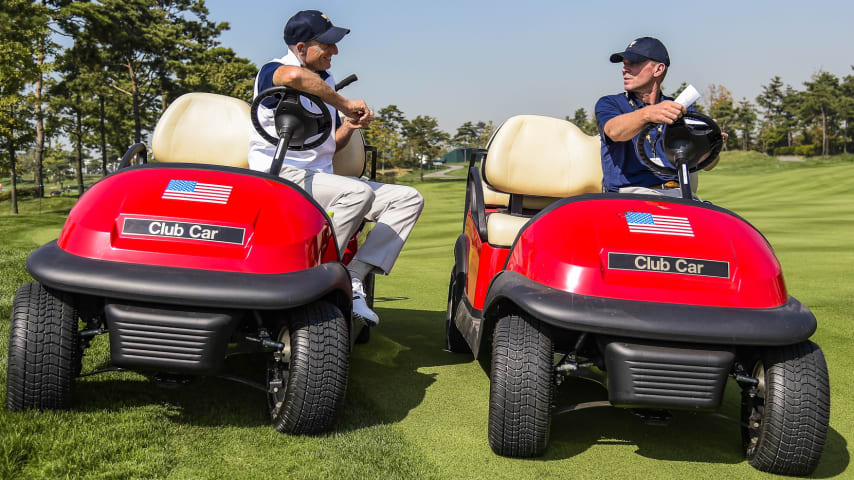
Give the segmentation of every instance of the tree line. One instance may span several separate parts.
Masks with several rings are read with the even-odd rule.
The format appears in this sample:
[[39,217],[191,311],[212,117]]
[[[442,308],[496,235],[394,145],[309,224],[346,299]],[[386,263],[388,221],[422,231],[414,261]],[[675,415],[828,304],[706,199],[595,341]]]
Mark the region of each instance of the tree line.
[[[711,116],[729,135],[725,149],[753,150],[773,155],[823,156],[852,151],[854,139],[854,74],[840,78],[826,71],[819,71],[803,84],[803,89],[799,90],[784,84],[780,76],[774,76],[766,85],[762,85],[762,91],[755,99],[755,104],[746,98],[735,101],[731,92],[722,85],[710,85],[698,110]],[[593,135],[598,133],[596,122],[583,108],[578,108],[572,117],[564,117],[587,133]],[[675,97],[687,86],[684,82],[671,96]]]
[[166,106],[183,93],[198,90],[250,99],[256,66],[219,43],[218,36],[229,28],[227,23],[210,21],[204,0],[101,0],[97,2],[65,0],[4,0],[0,6],[0,170],[11,174],[11,212],[17,213],[17,180],[24,172],[33,174],[33,186],[28,194],[44,196],[44,183],[64,178],[70,171],[76,172],[77,192],[83,192],[83,166],[106,175],[111,164],[133,143],[142,141]]
[[[74,176],[77,192],[84,191],[83,170],[107,174],[130,144],[144,141],[165,108],[179,95],[192,91],[218,93],[250,101],[256,65],[220,44],[219,35],[229,28],[228,23],[210,21],[204,0],[3,0],[0,4],[0,175],[11,177],[8,195],[13,213],[17,213],[18,178],[32,178],[34,184],[19,193],[40,197],[45,195],[44,184]],[[774,76],[753,103],[744,98],[737,102],[724,86],[710,85],[703,108],[729,133],[727,148],[764,151],[770,154],[823,155],[849,151],[854,135],[854,76],[838,77],[820,70],[799,91]],[[485,147],[495,128],[492,122],[464,122],[452,136],[439,128],[437,118],[421,114],[409,119],[395,104],[379,109],[375,122],[364,131],[367,142],[379,148],[381,167],[420,168],[449,149]],[[582,107],[569,120],[589,134],[597,134],[595,122]]]
[[[257,66],[219,43],[219,35],[229,28],[228,23],[211,21],[204,0],[5,0],[0,3],[0,176],[10,175],[11,183],[0,195],[0,199],[10,198],[12,213],[16,213],[19,194],[43,197],[45,183],[62,182],[72,175],[78,193],[84,190],[83,170],[107,174],[131,144],[144,141],[167,106],[181,94],[193,91],[218,93],[250,101]],[[379,146],[383,162],[394,167],[423,165],[423,159],[435,159],[450,141],[462,146],[479,144],[492,123],[464,124],[454,138],[439,129],[436,118],[420,115],[408,120],[394,104],[382,109],[376,123],[365,133],[370,142]],[[17,180],[32,175],[33,186],[18,189]]]
[[392,104],[380,109],[371,125],[364,130],[366,142],[377,148],[379,154],[380,168],[385,171],[387,167],[406,168],[419,168],[423,179],[423,168],[426,163],[439,157],[443,152],[457,148],[468,148],[485,146],[494,129],[493,121],[466,122],[461,125],[453,137],[439,128],[437,119],[430,116],[420,115],[408,120],[398,106]]

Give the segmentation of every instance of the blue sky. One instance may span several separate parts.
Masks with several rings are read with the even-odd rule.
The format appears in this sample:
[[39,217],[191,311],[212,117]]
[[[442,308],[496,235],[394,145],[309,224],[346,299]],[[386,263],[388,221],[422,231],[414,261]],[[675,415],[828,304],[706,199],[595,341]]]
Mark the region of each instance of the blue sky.
[[598,97],[622,91],[619,67],[608,62],[609,54],[622,50],[634,38],[650,35],[663,40],[673,61],[664,86],[672,92],[684,80],[707,94],[709,84],[724,85],[738,101],[744,96],[752,102],[774,75],[798,89],[820,68],[840,77],[854,73],[854,29],[849,25],[854,15],[854,2],[817,0],[809,2],[748,0],[707,2],[663,1],[658,2],[525,0],[336,1],[206,0],[212,20],[229,22],[231,30],[222,34],[222,43],[259,65],[284,53],[282,31],[287,18],[300,9],[323,10],[335,24],[352,30],[339,44],[340,54],[333,59],[332,71],[338,79],[355,72],[360,80],[341,92],[347,97],[364,99],[375,109],[396,103],[409,119],[419,114],[435,116],[443,129],[453,134],[463,121],[501,121],[515,114],[537,114],[563,118],[583,106],[590,114]]

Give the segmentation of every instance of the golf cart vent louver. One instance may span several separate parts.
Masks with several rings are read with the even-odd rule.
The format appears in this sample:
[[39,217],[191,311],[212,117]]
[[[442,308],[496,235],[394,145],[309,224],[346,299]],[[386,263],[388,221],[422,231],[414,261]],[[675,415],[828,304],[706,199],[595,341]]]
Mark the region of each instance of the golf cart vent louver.
[[615,341],[607,344],[605,350],[610,399],[611,403],[619,406],[634,407],[713,409],[719,406],[723,391],[734,356],[732,351],[690,346],[682,347],[653,345]]
[[156,308],[124,304],[110,303],[105,308],[110,336],[111,357],[114,365],[131,368],[153,369],[181,373],[203,374],[215,372],[221,364],[230,335],[240,318],[236,313],[203,310],[195,311],[182,307],[161,306]]
[[214,332],[183,328],[133,324],[125,322],[113,322],[115,333],[122,338],[122,346],[127,357],[175,359],[177,361],[197,361],[201,359],[205,344],[209,341]]

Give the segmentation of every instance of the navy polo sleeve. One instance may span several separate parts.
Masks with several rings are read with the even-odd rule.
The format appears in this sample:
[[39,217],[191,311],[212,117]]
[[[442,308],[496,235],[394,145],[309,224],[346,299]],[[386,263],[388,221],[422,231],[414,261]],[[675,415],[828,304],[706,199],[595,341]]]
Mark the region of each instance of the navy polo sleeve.
[[[257,91],[260,93],[267,89],[273,87],[273,77],[275,72],[280,66],[284,66],[284,64],[277,62],[269,62],[261,67],[260,71],[257,78]],[[268,108],[276,108],[277,102],[273,97],[269,97],[262,102],[262,105]]]
[[604,133],[604,127],[607,122],[613,118],[622,114],[623,113],[613,96],[603,96],[597,102],[594,111],[599,132],[606,145],[612,144],[614,142]]

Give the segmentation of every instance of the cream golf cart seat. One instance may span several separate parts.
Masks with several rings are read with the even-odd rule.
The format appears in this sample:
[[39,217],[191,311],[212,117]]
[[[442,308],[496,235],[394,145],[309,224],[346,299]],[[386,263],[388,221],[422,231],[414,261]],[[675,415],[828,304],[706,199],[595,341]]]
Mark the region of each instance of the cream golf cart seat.
[[[155,161],[167,163],[199,163],[248,168],[249,134],[251,126],[249,105],[244,101],[226,96],[207,93],[190,93],[181,96],[168,107],[158,122],[153,135],[152,146]],[[333,159],[334,173],[341,175],[359,177],[364,173],[366,161],[366,151],[372,148],[366,146],[361,130],[356,130],[345,148],[337,152]]]
[[199,163],[248,168],[249,134],[251,126],[249,105],[242,100],[222,95],[207,93],[189,93],[179,97],[168,107],[159,120],[155,128],[152,139],[152,151],[155,161],[170,163]]
[[[510,209],[509,213],[492,213],[487,218],[487,237],[490,244],[510,247],[519,231],[530,218],[532,211],[541,209],[556,199],[587,193],[601,193],[602,174],[599,137],[587,135],[570,122],[553,118],[530,115],[513,116],[501,126],[490,143],[487,154],[483,161],[484,191],[488,188],[508,195]],[[488,203],[484,192],[484,204]]]
[[356,177],[360,177],[365,173],[366,167],[366,153],[374,148],[367,146],[361,128],[354,131],[350,140],[344,148],[336,151],[333,157],[333,170],[335,174],[345,176]]

